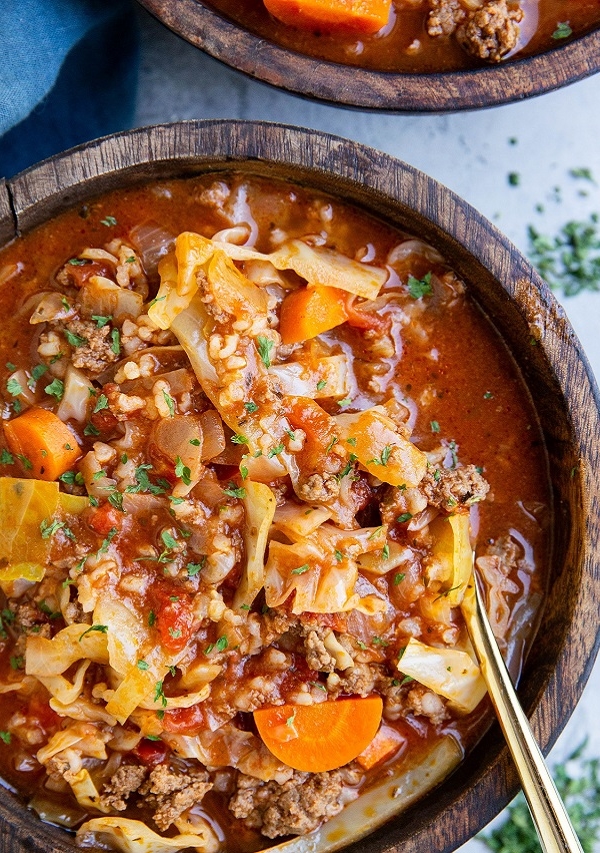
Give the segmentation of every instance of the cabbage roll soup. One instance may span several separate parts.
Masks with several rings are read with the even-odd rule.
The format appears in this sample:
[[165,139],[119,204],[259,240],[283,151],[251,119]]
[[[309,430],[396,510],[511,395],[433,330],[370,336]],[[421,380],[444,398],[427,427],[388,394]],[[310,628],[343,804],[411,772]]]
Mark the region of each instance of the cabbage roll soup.
[[438,781],[479,738],[491,718],[483,681],[466,634],[461,609],[475,553],[495,632],[516,674],[543,603],[550,504],[546,457],[534,411],[510,355],[457,276],[434,247],[339,201],[301,187],[237,173],[217,173],[116,191],[63,214],[6,247],[0,255],[0,279],[3,288],[0,582],[1,587],[0,774],[42,819],[66,827],[83,847],[132,851],[195,850],[249,853],[316,830],[324,833],[389,777],[397,780],[395,810],[402,809],[402,778],[426,791],[420,770],[435,755]]

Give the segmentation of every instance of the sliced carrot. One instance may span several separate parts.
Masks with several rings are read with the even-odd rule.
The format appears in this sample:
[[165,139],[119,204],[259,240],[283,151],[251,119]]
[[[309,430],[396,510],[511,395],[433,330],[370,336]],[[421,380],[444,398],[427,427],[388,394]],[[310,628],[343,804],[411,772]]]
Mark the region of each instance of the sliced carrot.
[[263,0],[267,9],[276,18],[289,26],[313,29],[331,33],[373,34],[388,23],[391,5],[391,0]]
[[406,744],[406,738],[396,730],[388,726],[382,725],[369,745],[357,757],[357,761],[363,768],[368,770],[398,752],[402,746]]
[[262,708],[254,712],[254,719],[261,738],[270,751],[283,762],[294,769],[310,772],[321,772],[341,767],[354,759],[365,749],[375,736],[381,722],[383,703],[379,695],[363,698],[351,698],[324,702],[312,705],[290,705]]
[[345,322],[348,317],[345,306],[347,293],[341,289],[327,286],[316,285],[303,287],[287,295],[281,305],[279,331],[284,344],[298,343],[308,340]]
[[81,451],[73,434],[65,424],[52,412],[38,407],[33,407],[22,414],[4,424],[4,430],[7,443],[11,452],[20,458],[21,463],[31,476],[41,480],[52,481],[71,468],[81,455]]

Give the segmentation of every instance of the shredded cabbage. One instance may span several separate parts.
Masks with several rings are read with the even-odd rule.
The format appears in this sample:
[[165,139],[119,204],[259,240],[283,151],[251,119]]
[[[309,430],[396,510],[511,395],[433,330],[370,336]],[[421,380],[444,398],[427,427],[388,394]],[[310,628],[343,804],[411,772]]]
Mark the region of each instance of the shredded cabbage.
[[234,610],[251,605],[264,584],[264,574],[265,552],[268,538],[276,507],[275,496],[270,488],[264,484],[247,481],[245,487],[244,507],[246,512],[245,541],[247,559],[245,569],[235,594],[233,605]]
[[77,841],[80,846],[87,847],[96,845],[96,835],[102,840],[106,840],[115,849],[124,853],[167,853],[174,850],[183,850],[187,848],[194,848],[200,853],[212,853],[215,849],[214,836],[207,824],[202,834],[182,834],[168,838],[160,836],[140,821],[119,817],[102,817],[89,820],[80,827],[77,833]]

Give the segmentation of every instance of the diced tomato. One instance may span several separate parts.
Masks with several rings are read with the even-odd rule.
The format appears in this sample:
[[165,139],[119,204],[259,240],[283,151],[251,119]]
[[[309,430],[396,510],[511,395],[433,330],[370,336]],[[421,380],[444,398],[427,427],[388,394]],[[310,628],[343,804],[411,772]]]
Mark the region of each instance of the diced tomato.
[[74,286],[80,287],[92,276],[112,277],[114,270],[107,264],[97,261],[88,261],[84,263],[70,264],[65,268],[68,272],[68,277]]
[[164,729],[170,733],[191,735],[195,735],[208,728],[208,723],[203,706],[199,703],[188,708],[182,708],[167,710],[164,715],[162,722]]
[[194,619],[189,596],[178,594],[162,599],[157,611],[156,627],[159,633],[162,646],[169,651],[178,652],[186,646],[192,634]]
[[316,441],[327,446],[335,432],[335,421],[318,403],[308,398],[288,396],[284,400],[286,414],[293,428],[301,428],[306,434],[308,440]]
[[105,536],[114,528],[119,529],[122,523],[123,514],[107,502],[89,512],[87,519],[87,523],[94,531],[100,535]]
[[147,738],[143,738],[132,752],[142,763],[148,766],[153,767],[163,762],[167,756],[168,748],[166,744],[161,740],[155,741]]
[[374,311],[360,310],[360,302],[358,306],[354,304],[357,297],[352,294],[348,298],[346,304],[347,322],[351,327],[368,330],[388,331],[391,323],[389,316],[381,316]]
[[118,420],[116,416],[107,409],[104,409],[91,415],[90,419],[94,427],[102,433],[112,432],[118,424]]

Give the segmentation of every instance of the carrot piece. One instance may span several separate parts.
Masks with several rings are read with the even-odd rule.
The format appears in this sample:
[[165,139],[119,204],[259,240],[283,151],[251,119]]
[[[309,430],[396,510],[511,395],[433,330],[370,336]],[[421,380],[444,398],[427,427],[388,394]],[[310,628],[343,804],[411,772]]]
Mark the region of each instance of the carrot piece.
[[390,15],[391,0],[264,0],[265,6],[272,15],[289,26],[312,29],[316,28],[323,32],[334,33],[373,34],[387,24]]
[[4,430],[7,444],[11,452],[19,457],[23,465],[32,477],[47,481],[54,481],[62,474],[71,468],[81,455],[79,447],[73,434],[65,424],[52,412],[42,408],[33,407],[21,415],[5,423]]
[[258,709],[254,713],[254,719],[259,733],[264,743],[275,756],[294,769],[310,772],[321,772],[341,767],[358,756],[373,739],[380,725],[383,705],[381,697],[372,696],[364,698],[351,698],[324,702],[312,705],[285,705]]
[[406,744],[406,739],[396,730],[388,726],[382,725],[370,744],[358,755],[356,760],[363,768],[367,770],[375,766],[399,751],[402,746]]
[[316,285],[303,287],[287,295],[281,305],[279,330],[283,344],[288,344],[306,341],[345,322],[348,317],[345,306],[347,293],[341,289],[328,286]]

